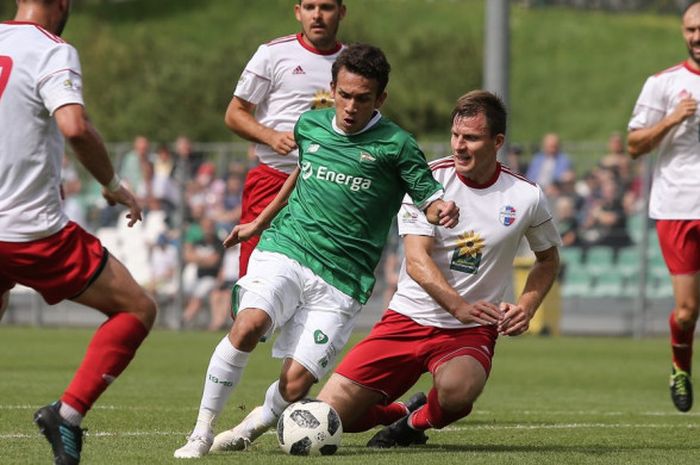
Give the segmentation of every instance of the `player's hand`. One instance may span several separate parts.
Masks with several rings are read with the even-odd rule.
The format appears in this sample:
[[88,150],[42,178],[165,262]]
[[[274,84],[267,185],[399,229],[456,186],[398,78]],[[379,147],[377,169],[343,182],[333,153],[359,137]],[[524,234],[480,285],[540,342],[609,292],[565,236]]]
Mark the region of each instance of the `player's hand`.
[[453,228],[458,224],[459,218],[459,210],[454,201],[447,201],[439,199],[429,205],[429,206],[426,210],[426,217],[429,222],[433,224],[448,228]]
[[532,317],[531,312],[526,311],[522,306],[510,303],[503,302],[499,305],[502,312],[502,317],[498,324],[498,332],[503,335],[510,336],[516,336],[523,333],[529,329],[529,323]]
[[297,147],[293,132],[284,132],[274,131],[269,141],[268,145],[277,153],[284,156],[288,154]]
[[697,102],[690,93],[689,95],[681,100],[676,107],[673,112],[669,115],[676,124],[678,124],[682,122],[686,119],[692,116],[696,113],[697,107]]
[[117,191],[110,191],[104,186],[101,193],[110,206],[113,206],[119,204],[126,206],[129,210],[126,216],[129,219],[128,226],[131,227],[138,221],[142,221],[142,211],[136,198],[130,190],[122,183]]
[[462,323],[466,324],[475,323],[482,325],[496,325],[503,317],[502,312],[497,305],[486,301],[478,301],[472,304],[464,303],[457,311],[454,316]]
[[247,240],[261,233],[260,228],[256,222],[252,222],[250,223],[245,223],[236,225],[228,236],[224,239],[223,244],[227,249],[239,243]]

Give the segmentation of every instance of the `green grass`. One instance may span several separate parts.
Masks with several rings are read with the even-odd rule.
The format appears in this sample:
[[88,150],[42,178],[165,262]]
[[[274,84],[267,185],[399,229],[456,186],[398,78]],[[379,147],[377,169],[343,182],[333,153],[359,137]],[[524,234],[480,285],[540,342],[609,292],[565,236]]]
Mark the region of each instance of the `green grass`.
[[[342,449],[333,457],[318,459],[286,457],[277,446],[275,437],[268,433],[255,443],[251,452],[208,456],[197,463],[249,463],[254,464],[315,462],[353,464],[368,461],[378,464],[565,464],[697,464],[700,453],[698,413],[678,414],[671,405],[666,385],[669,361],[666,339],[637,340],[605,338],[524,338],[500,340],[491,379],[471,416],[440,431],[431,432],[427,447],[404,450],[368,451],[363,446],[372,433],[344,435]],[[106,392],[84,423],[89,430],[83,454],[85,464],[176,464],[171,453],[182,444],[195,419],[205,365],[221,334],[156,331],[151,335],[125,374]],[[2,326],[0,332],[3,354],[0,360],[0,464],[10,465],[50,463],[49,448],[30,420],[35,408],[55,399],[69,381],[91,335],[91,330],[33,329]],[[230,427],[262,400],[262,394],[279,370],[279,364],[269,359],[269,345],[260,345],[218,426]],[[428,389],[430,380],[424,376],[417,388]]]

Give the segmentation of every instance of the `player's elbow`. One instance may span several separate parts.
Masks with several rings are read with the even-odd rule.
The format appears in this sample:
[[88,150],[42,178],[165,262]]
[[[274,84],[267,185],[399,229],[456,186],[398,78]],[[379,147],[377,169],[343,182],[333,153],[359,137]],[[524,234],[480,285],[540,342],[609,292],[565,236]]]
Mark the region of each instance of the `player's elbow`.
[[75,141],[84,138],[90,131],[90,124],[82,106],[78,105],[66,105],[56,110],[54,114],[59,130],[68,141]]
[[70,142],[79,141],[85,138],[89,133],[89,123],[85,120],[77,120],[70,122],[72,123],[62,126],[60,129],[65,138]]

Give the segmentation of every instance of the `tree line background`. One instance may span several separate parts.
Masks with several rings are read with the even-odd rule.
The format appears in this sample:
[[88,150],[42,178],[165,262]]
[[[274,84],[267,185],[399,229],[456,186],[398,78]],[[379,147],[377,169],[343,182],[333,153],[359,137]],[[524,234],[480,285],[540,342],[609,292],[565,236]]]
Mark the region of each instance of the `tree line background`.
[[[238,141],[223,125],[223,115],[242,68],[260,43],[300,30],[292,14],[294,0],[77,0],[64,37],[80,50],[88,111],[107,141],[128,141],[141,132],[156,140],[168,141],[183,133],[198,141]],[[535,144],[544,132],[557,131],[567,141],[602,141],[614,130],[624,131],[635,100],[646,77],[686,58],[677,13],[682,1],[597,1],[599,9],[578,9],[576,1],[514,1],[511,10],[511,140]],[[367,41],[383,48],[393,67],[384,113],[425,140],[446,141],[451,107],[458,96],[482,84],[484,0],[345,0],[349,13],[341,26],[340,37],[344,42]],[[13,16],[15,0],[0,0],[0,13],[5,19]],[[613,4],[626,11],[609,11]]]

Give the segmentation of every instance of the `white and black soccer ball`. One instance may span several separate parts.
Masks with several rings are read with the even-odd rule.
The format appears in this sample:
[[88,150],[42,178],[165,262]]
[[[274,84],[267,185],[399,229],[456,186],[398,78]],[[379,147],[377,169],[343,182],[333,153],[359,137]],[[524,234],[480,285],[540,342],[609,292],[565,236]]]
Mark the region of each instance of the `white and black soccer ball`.
[[286,453],[293,455],[330,455],[336,452],[340,444],[342,433],[342,426],[339,415],[330,405],[321,401],[312,399],[304,399],[288,406],[279,418],[277,426],[277,435],[280,446]]

